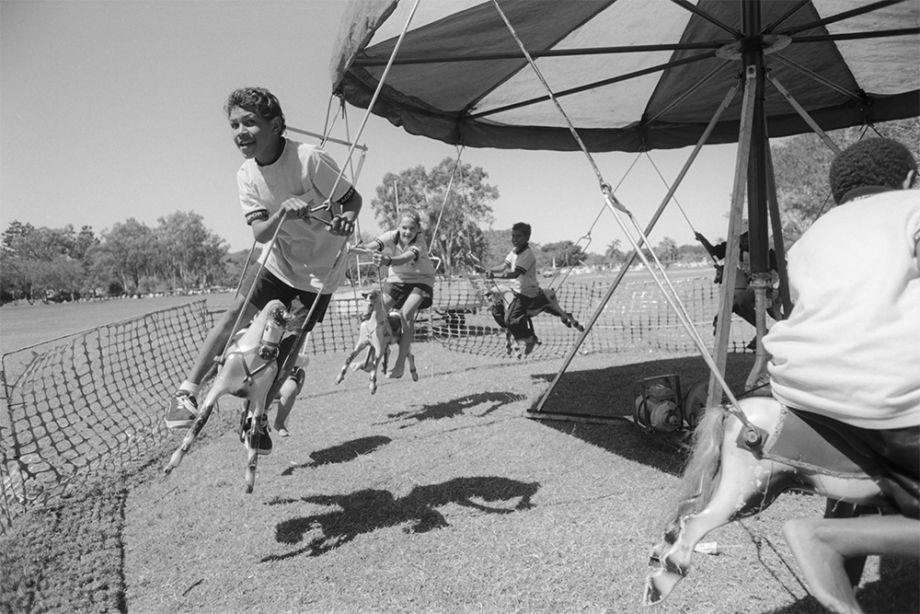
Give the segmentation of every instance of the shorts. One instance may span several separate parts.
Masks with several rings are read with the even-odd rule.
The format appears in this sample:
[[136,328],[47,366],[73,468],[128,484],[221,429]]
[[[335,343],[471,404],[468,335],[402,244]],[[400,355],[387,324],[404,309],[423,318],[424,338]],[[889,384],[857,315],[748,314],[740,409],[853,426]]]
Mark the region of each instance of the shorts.
[[299,299],[301,306],[294,310],[295,320],[289,327],[299,329],[314,302],[316,302],[316,306],[311,317],[304,330],[312,331],[316,323],[322,322],[331,298],[331,294],[319,294],[294,288],[288,285],[267,270],[263,270],[262,275],[255,281],[250,303],[260,310],[269,302],[276,299],[282,301],[287,309],[291,310],[294,299]]
[[869,429],[853,426],[825,416],[806,411],[788,408],[801,419],[820,432],[871,477],[877,481],[884,495],[890,499],[902,515],[920,520],[920,426],[891,429]]
[[419,289],[423,297],[418,309],[425,309],[431,307],[433,303],[433,290],[432,286],[426,284],[414,283],[387,282],[384,287],[384,291],[395,301],[391,308],[397,309],[401,309],[407,299],[414,289]]

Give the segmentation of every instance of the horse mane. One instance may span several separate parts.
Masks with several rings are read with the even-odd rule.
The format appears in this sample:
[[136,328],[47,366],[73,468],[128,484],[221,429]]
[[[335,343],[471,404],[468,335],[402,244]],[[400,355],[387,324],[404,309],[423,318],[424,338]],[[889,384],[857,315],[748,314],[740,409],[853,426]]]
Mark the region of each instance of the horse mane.
[[680,529],[680,524],[683,519],[704,509],[711,499],[712,495],[718,484],[718,477],[721,467],[721,446],[725,428],[724,423],[728,413],[721,405],[708,408],[694,431],[691,444],[692,452],[684,466],[680,488],[675,492],[669,505],[664,507],[667,514],[663,520],[665,532]]

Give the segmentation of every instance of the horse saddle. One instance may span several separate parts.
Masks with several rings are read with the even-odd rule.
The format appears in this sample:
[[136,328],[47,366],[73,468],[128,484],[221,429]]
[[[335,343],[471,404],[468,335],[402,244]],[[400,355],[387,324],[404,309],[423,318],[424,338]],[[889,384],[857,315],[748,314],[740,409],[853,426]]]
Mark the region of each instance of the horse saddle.
[[804,470],[832,476],[844,477],[864,474],[865,470],[857,462],[865,463],[864,457],[858,451],[836,432],[817,421],[806,420],[796,412],[784,406],[775,432],[769,437],[764,449],[765,457],[783,462]]

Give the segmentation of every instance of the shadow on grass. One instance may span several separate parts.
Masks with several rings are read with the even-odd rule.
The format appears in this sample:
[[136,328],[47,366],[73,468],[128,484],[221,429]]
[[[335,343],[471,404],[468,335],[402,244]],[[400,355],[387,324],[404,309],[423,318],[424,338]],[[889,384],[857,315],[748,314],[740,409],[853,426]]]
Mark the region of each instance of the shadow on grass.
[[[457,478],[438,484],[415,487],[407,496],[398,498],[386,490],[366,489],[347,494],[308,496],[296,500],[338,508],[329,512],[281,521],[276,527],[276,541],[282,544],[294,545],[309,539],[306,545],[293,551],[264,557],[260,562],[268,562],[286,559],[303,554],[310,556],[319,556],[350,542],[358,536],[380,529],[406,524],[405,533],[420,533],[446,527],[449,523],[437,509],[452,503],[490,514],[507,514],[531,508],[531,500],[539,488],[539,483],[519,481],[497,476]],[[268,505],[282,504],[287,501],[277,501]]]
[[385,436],[371,436],[348,441],[335,446],[314,452],[310,454],[311,462],[290,466],[280,474],[286,476],[292,475],[295,470],[300,469],[317,467],[322,465],[348,462],[362,455],[370,453],[393,441]]
[[[539,419],[545,425],[626,458],[675,475],[680,474],[687,455],[680,444],[689,436],[689,432],[667,433],[649,432],[636,426],[632,421],[639,382],[647,378],[673,374],[678,376],[682,400],[695,383],[709,380],[709,370],[702,357],[694,356],[640,362],[603,368],[581,370],[569,369],[563,374],[541,411],[552,416]],[[726,381],[737,396],[743,392],[745,381],[753,365],[754,356],[750,354],[730,354],[727,361]],[[538,374],[533,377],[548,383],[555,379],[555,374]],[[533,412],[530,417],[538,417],[539,413]]]
[[[486,392],[468,395],[455,399],[430,405],[425,405],[418,409],[390,414],[387,417],[398,420],[413,420],[417,422],[451,418],[475,411],[478,417],[483,417],[499,409],[504,405],[523,400],[525,396],[506,392]],[[409,428],[407,424],[399,428]]]

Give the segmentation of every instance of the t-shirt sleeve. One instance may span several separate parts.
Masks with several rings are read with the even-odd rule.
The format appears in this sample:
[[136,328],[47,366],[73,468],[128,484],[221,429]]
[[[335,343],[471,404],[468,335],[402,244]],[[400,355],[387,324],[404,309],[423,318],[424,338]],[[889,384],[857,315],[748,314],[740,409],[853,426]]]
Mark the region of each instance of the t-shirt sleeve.
[[381,246],[381,251],[389,249],[391,253],[394,249],[395,250],[398,232],[395,229],[390,231],[387,231],[380,235],[376,240]]
[[536,265],[536,259],[532,250],[528,249],[518,255],[516,263],[516,269],[522,273],[532,270]]
[[257,221],[269,218],[269,211],[258,197],[245,166],[242,166],[237,173],[237,179],[240,202],[246,222],[250,225]]
[[344,175],[339,179],[340,170],[334,160],[325,151],[317,149],[312,152],[308,161],[307,168],[308,177],[316,190],[325,198],[329,198],[335,186],[335,195],[330,199],[340,204],[345,202],[353,196],[355,191],[351,184]]

